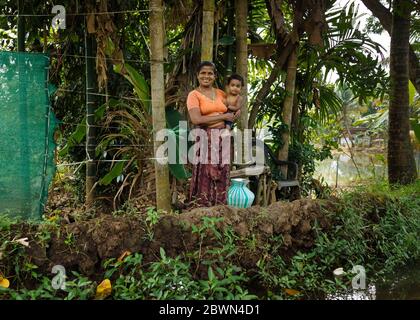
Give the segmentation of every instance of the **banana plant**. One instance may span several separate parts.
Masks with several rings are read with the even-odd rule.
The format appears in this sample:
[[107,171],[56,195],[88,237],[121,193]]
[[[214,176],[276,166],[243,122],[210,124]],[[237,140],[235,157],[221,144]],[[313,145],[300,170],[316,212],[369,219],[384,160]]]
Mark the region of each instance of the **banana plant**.
[[[68,155],[69,151],[73,148],[78,145],[82,142],[86,135],[86,127],[87,129],[86,121],[86,117],[85,115],[77,126],[74,132],[68,138],[66,143],[63,148],[62,147],[58,153],[58,155],[61,157]],[[94,116],[95,122],[101,121],[104,115],[107,105],[105,104],[96,109],[95,112]]]
[[[389,114],[388,103],[384,103],[385,108],[373,114],[370,114],[357,120],[358,121],[353,122],[353,126],[366,125],[368,126],[368,128],[375,131],[384,126],[387,125]],[[409,105],[414,111],[410,119],[410,126],[413,131],[418,143],[420,143],[420,109],[417,102],[420,102],[420,97],[415,94],[416,91],[414,85],[409,80]]]
[[[176,146],[177,158],[177,163],[168,165],[172,175],[179,180],[184,180],[189,178],[191,174],[180,161],[179,156],[179,142],[185,135],[185,133],[179,131],[179,122],[183,120],[180,112],[172,108],[166,108],[166,116],[167,128],[171,133],[175,135],[177,144]],[[123,65],[115,65],[114,71],[123,75],[133,86],[135,92],[143,104],[147,113],[151,116],[150,89],[144,77],[131,66],[126,63]]]
[[[139,104],[128,103],[122,100],[111,99],[105,104],[99,107],[95,113],[95,122],[104,127],[99,143],[96,148],[96,158],[113,156],[110,171],[99,180],[99,184],[105,186],[109,185],[116,180],[124,186],[130,185],[130,195],[144,168],[144,159],[153,155],[153,141],[151,119],[150,89],[144,77],[131,66],[126,63],[114,66],[114,70],[124,76],[133,86],[135,92],[139,99]],[[64,156],[74,147],[82,142],[86,135],[86,117],[84,117],[68,139],[64,147],[60,150],[59,155]],[[177,144],[177,159],[179,159],[178,146],[185,133],[179,131],[178,122],[182,120],[181,115],[177,110],[167,109],[166,115],[167,121],[167,127],[176,138]],[[169,170],[174,177],[179,180],[187,179],[192,175],[179,160],[174,164],[169,164]]]

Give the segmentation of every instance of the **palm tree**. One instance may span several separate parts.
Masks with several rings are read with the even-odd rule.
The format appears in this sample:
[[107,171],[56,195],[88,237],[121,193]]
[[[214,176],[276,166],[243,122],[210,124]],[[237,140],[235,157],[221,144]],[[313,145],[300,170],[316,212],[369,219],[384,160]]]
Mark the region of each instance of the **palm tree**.
[[[150,0],[150,30],[153,30],[150,36],[151,44],[151,88],[152,108],[154,143],[154,150],[155,154],[161,143],[156,140],[156,133],[160,130],[166,128],[165,105],[164,74],[163,60],[164,58],[164,31],[163,8],[163,0]],[[155,159],[156,204],[158,209],[162,209],[170,212],[171,206],[168,164],[164,165]]]
[[[378,0],[362,0],[365,5],[373,14],[377,18],[378,18],[383,28],[391,35],[392,31],[392,13]],[[418,93],[420,93],[420,67],[419,60],[416,54],[416,51],[414,47],[410,45],[409,48],[409,76],[411,81],[415,87]]]
[[393,22],[391,38],[390,71],[390,80],[391,84],[390,95],[389,122],[388,159],[388,179],[390,183],[408,184],[414,181],[417,176],[416,167],[409,135],[410,126],[409,119],[409,94],[408,90],[409,76],[409,51],[410,17],[411,7],[406,0],[393,0]]

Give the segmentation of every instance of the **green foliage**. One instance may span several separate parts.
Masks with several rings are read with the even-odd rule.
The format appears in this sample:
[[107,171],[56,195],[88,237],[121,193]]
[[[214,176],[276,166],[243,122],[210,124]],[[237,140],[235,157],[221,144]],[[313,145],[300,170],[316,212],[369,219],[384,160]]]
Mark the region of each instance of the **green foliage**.
[[150,89],[148,84],[142,74],[140,73],[128,63],[123,64],[114,65],[114,71],[124,76],[133,86],[134,90],[144,107],[147,112],[151,115],[151,108]]
[[[131,194],[134,190],[137,182],[141,175],[146,162],[146,156],[151,155],[151,124],[150,117],[142,109],[142,104],[126,102],[122,100],[110,99],[107,103],[98,108],[95,113],[96,122],[101,131],[98,131],[99,140],[96,150],[96,157],[105,161],[98,166],[99,175],[103,177],[99,181],[99,186],[104,186],[100,191],[104,193],[112,191],[115,195],[115,200],[120,197],[127,186],[129,187],[129,191],[128,196],[124,194],[124,198],[129,198]],[[70,150],[85,137],[86,131],[86,127],[83,119],[77,130],[70,137],[65,148],[61,151],[66,151]],[[72,138],[75,134],[78,138],[75,143]],[[123,182],[120,188],[118,182]],[[111,184],[116,180],[118,184]]]
[[381,56],[384,49],[381,44],[377,43],[370,39],[368,35],[358,30],[358,15],[357,8],[353,2],[344,11],[342,8],[332,9],[327,13],[327,20],[329,27],[325,41],[325,46],[320,55],[320,59],[318,63],[323,65],[326,69],[326,74],[331,70],[335,70],[339,76],[339,83],[347,83],[355,95],[359,98],[359,102],[361,103],[371,96],[382,96],[387,91],[388,83],[388,78],[383,66],[380,65],[378,56]]
[[334,140],[324,141],[324,144],[319,149],[311,144],[305,143],[303,144],[295,140],[290,147],[289,152],[289,158],[297,162],[302,169],[302,182],[305,187],[305,183],[309,183],[312,177],[315,172],[316,166],[316,162],[324,160],[328,158],[332,158],[331,152],[333,148],[338,146]]
[[108,172],[104,177],[99,180],[99,183],[102,185],[109,185],[114,179],[118,177],[123,173],[124,167],[124,162],[118,162],[117,164],[112,167],[111,171]]
[[[376,99],[370,102],[369,109],[366,113],[362,114],[362,117],[359,118],[352,123],[353,126],[360,126],[368,128],[368,133],[373,134],[379,134],[386,135],[388,127],[389,109],[389,99],[388,95],[384,95],[383,99]],[[414,131],[416,139],[420,142],[420,110],[418,104],[419,99],[416,95],[415,88],[413,84],[409,80],[409,101],[411,114],[410,115],[410,129]]]
[[[371,96],[382,96],[386,90],[387,84],[387,77],[384,69],[378,62],[376,56],[381,54],[382,46],[373,41],[365,34],[360,32],[355,24],[358,18],[356,9],[354,5],[349,5],[345,10],[334,8],[329,10],[326,15],[328,29],[325,35],[323,47],[315,47],[309,44],[308,39],[304,35],[299,47],[298,66],[296,81],[296,100],[292,126],[291,130],[292,136],[289,154],[289,160],[298,162],[302,171],[302,183],[305,191],[309,193],[310,184],[315,167],[315,161],[331,157],[330,151],[334,148],[338,148],[338,142],[341,135],[342,128],[337,128],[339,117],[355,104],[356,97],[361,101],[365,101]],[[281,73],[280,77],[274,84],[266,97],[257,118],[260,127],[268,127],[270,132],[274,151],[283,146],[282,135],[287,128],[282,118],[282,106],[284,98],[284,80],[285,74]],[[251,87],[251,92],[256,94],[260,86],[260,78],[266,76],[271,67],[271,63],[266,62],[252,61],[250,65],[250,73],[249,80]],[[325,82],[330,71],[338,74],[339,78],[337,82],[354,96],[351,100],[346,96],[334,91],[334,86]],[[274,175],[279,175],[275,168]],[[323,128],[326,132],[320,134]]]
[[148,208],[147,209],[147,216],[145,220],[145,225],[147,238],[149,241],[153,241],[154,233],[153,229],[156,224],[158,223],[160,218],[161,212],[154,207],[150,207]]
[[317,102],[315,110],[316,119],[320,125],[324,125],[327,121],[333,117],[338,115],[341,111],[342,107],[342,99],[340,99],[334,91],[334,86],[330,85],[320,85],[318,91],[319,89],[319,105]]
[[411,119],[410,121],[411,127],[415,134],[417,140],[420,144],[420,120],[416,119]]
[[[61,148],[59,152],[59,156],[63,157],[68,155],[69,151],[73,148],[77,146],[85,139],[87,126],[86,125],[86,115],[77,126],[75,130],[67,139],[67,141],[65,145]],[[106,109],[107,105],[104,104],[96,109],[94,117],[95,121],[96,122],[100,121],[102,118]]]
[[[228,299],[247,299],[252,298],[242,286],[246,279],[238,267],[229,264],[224,268],[217,267],[216,273],[210,265],[208,268],[208,278],[205,280],[195,280],[191,271],[192,267],[189,261],[181,258],[182,257],[171,258],[167,256],[163,248],[160,248],[160,260],[147,265],[142,265],[142,255],[137,253],[126,258],[122,261],[117,261],[114,259],[108,260],[105,264],[106,271],[105,278],[116,278],[113,294],[113,299]],[[205,228],[200,230],[204,232]],[[209,224],[208,227],[212,228]]]
[[[340,267],[349,272],[354,265],[362,265],[366,270],[368,282],[376,282],[386,274],[420,257],[420,241],[418,237],[420,204],[420,181],[412,185],[391,189],[387,183],[378,183],[341,194],[340,200],[335,201],[335,209],[331,210],[331,203],[319,202],[330,227],[324,228],[317,220],[312,228],[316,236],[314,244],[310,248],[297,250],[292,256],[283,254],[284,245],[281,235],[274,236],[262,246],[254,235],[241,239],[233,233],[232,228],[224,225],[224,218],[204,216],[199,224],[191,226],[191,232],[199,239],[195,250],[176,257],[171,257],[161,248],[157,260],[146,264],[141,253],[135,253],[121,259],[109,259],[104,264],[104,278],[112,280],[112,299],[248,299],[257,298],[248,292],[250,281],[259,283],[265,290],[265,294],[259,294],[258,298],[281,299],[293,299],[305,297],[323,298],[327,294],[351,288],[351,273],[342,278],[334,278],[331,271]],[[9,289],[0,288],[0,299],[92,299],[98,283],[70,270],[65,290],[54,290],[51,285],[51,278],[43,274],[26,256],[24,247],[14,241],[10,232],[16,222],[9,219],[1,219],[0,228],[1,251],[8,256],[7,270],[2,264],[0,271],[12,281]],[[250,249],[258,247],[259,259],[255,267],[250,269],[248,274],[234,263],[243,245]],[[160,215],[151,207],[146,222],[152,227],[157,224]]]
[[21,300],[86,300],[92,297],[95,291],[95,283],[87,278],[74,271],[73,270],[71,280],[66,281],[65,288],[64,290],[55,290],[52,286],[52,279],[38,274],[33,277],[38,280],[36,289],[29,289],[23,288],[18,290],[14,289],[5,289],[0,287],[0,299]]
[[258,279],[264,283],[269,288],[268,292],[269,298],[298,298],[302,295],[288,296],[283,289],[291,288],[312,297],[321,298],[327,294],[351,288],[351,272],[348,278],[334,278],[331,273],[335,268],[342,267],[346,270],[352,270],[353,265],[364,265],[368,281],[372,283],[399,267],[420,257],[420,241],[418,234],[420,223],[418,212],[420,212],[420,200],[418,196],[420,189],[420,182],[410,186],[391,190],[387,184],[377,184],[341,195],[343,200],[339,204],[339,212],[326,212],[332,227],[327,231],[321,229],[319,225],[313,226],[317,235],[314,246],[308,251],[299,251],[288,261],[274,253],[272,259],[261,258],[258,263],[259,275]]
[[[343,266],[347,269],[358,262],[366,265],[368,272],[393,269],[419,254],[418,232],[419,184],[408,189],[389,190],[383,186],[376,186],[372,198],[365,196],[366,190],[346,195],[340,211],[330,216],[332,228],[326,231],[315,225],[317,236],[314,248],[299,251],[287,260],[281,251],[282,243],[281,238],[273,238],[265,253],[258,262],[259,281],[269,287],[268,298],[286,298],[283,288],[295,288],[304,293],[333,291],[349,284],[331,277],[333,267]],[[304,35],[300,42],[297,82],[298,117],[290,148],[290,160],[297,161],[302,169],[304,187],[314,173],[315,161],[328,157],[332,148],[337,146],[338,129],[334,124],[344,102],[325,81],[329,71],[338,72],[341,82],[347,82],[356,96],[362,100],[383,95],[388,79],[375,55],[381,52],[381,46],[355,29],[354,22],[357,17],[355,8],[351,6],[346,10],[331,10],[327,17],[329,25],[323,49],[310,47]],[[113,16],[124,48],[124,57],[134,63],[114,66],[117,73],[108,72],[107,94],[115,97],[105,107],[101,92],[96,94],[100,112],[95,119],[100,130],[96,156],[101,160],[124,160],[99,167],[101,193],[112,192],[118,196],[129,187],[128,198],[141,179],[141,173],[148,169],[143,159],[152,155],[150,108],[148,29],[148,12],[129,13]],[[224,219],[204,217],[199,225],[190,228],[198,240],[198,249],[175,258],[171,257],[161,248],[158,260],[152,263],[144,263],[142,255],[138,253],[129,256],[122,261],[111,259],[105,265],[105,277],[113,278],[113,299],[239,299],[256,298],[247,292],[248,278],[233,261],[238,252],[238,239],[231,228],[221,228]],[[76,57],[84,51],[82,17],[73,16],[66,29],[57,34],[47,31],[46,49],[52,52],[50,80],[60,88],[54,100],[54,109],[62,120],[63,140],[66,144],[59,155],[77,161],[86,159],[83,141],[86,131],[85,120],[84,57]],[[13,289],[0,289],[0,297],[7,299],[92,299],[96,283],[74,272],[68,281],[66,291],[55,292],[51,287],[49,278],[41,275],[38,269],[27,257],[23,246],[13,241],[11,230],[16,222],[0,217],[0,253],[9,260],[7,264],[0,264],[1,272],[11,277]],[[184,32],[190,25],[199,24],[200,19],[176,24],[175,28],[168,28],[168,60],[164,67],[169,79],[175,74],[177,81],[185,76],[176,69],[190,68],[193,55],[197,55],[198,50],[192,38],[187,38],[188,44],[184,47]],[[273,137],[273,145],[277,150],[282,144],[280,137],[286,128],[281,117],[281,107],[285,94],[283,85],[285,76],[284,71],[269,90],[258,118],[261,126],[269,126]],[[249,3],[249,37],[252,43],[274,43],[277,39],[266,7],[267,1],[257,0]],[[219,18],[218,40],[216,61],[221,80],[228,68],[235,69],[228,62],[228,52],[233,49],[234,39],[227,31],[232,19]],[[250,93],[254,97],[271,70],[278,52],[267,59],[249,59],[249,77]],[[31,51],[43,50],[30,45],[44,40],[44,26],[49,25],[50,17],[34,17],[27,20],[27,43]],[[0,21],[1,47],[16,50],[15,17],[1,16]],[[147,8],[147,1],[142,0],[108,1],[108,10],[115,11]],[[159,212],[149,207],[145,221],[148,240],[153,240],[153,230],[159,220]],[[50,4],[37,0],[30,3],[32,15],[50,12]],[[293,14],[288,2],[283,2],[285,28],[290,30]],[[183,166],[171,165],[170,169],[175,178],[189,177]],[[16,12],[16,1],[2,1],[1,13]],[[47,228],[38,232],[36,241],[46,244],[51,237],[51,231]],[[177,113],[167,114],[168,125],[179,140],[180,132],[172,118]],[[322,129],[320,125],[335,127],[321,136],[318,147],[314,147],[314,138]],[[248,247],[254,250],[258,247],[258,238],[254,234],[244,241]],[[69,14],[77,9],[74,1],[62,0]],[[418,19],[414,19],[411,41],[415,42],[418,31]],[[411,124],[416,136],[420,137],[418,118],[414,117]],[[384,123],[385,112],[377,112],[375,126]],[[123,95],[133,100],[133,89],[138,103],[132,103],[118,97]],[[25,289],[26,280],[31,280],[37,289]],[[178,9],[174,1],[166,3],[168,10]],[[70,233],[65,241],[70,247],[75,241]],[[137,213],[134,208],[127,205],[125,213]],[[378,205],[373,201],[376,196],[385,200]],[[216,244],[209,247],[209,239],[215,240]],[[204,267],[206,276],[198,276]],[[186,77],[196,72],[192,67]],[[191,85],[180,81],[180,87]],[[80,6],[81,12],[88,12]]]
[[193,144],[189,141],[184,141],[188,139],[188,132],[185,132],[180,126],[180,121],[186,121],[182,116],[180,112],[171,107],[166,107],[166,119],[168,132],[173,136],[169,138],[175,141],[176,153],[176,163],[169,163],[169,169],[171,173],[176,179],[180,180],[184,180],[190,178],[191,174],[181,162],[181,156],[186,156],[180,154],[180,143],[185,143],[189,147]]
[[208,280],[196,281],[191,275],[189,263],[182,260],[180,257],[174,258],[167,257],[165,252],[161,247],[160,252],[160,260],[151,264],[147,267],[142,264],[142,255],[137,253],[128,257],[123,261],[115,262],[115,260],[110,260],[105,263],[106,270],[105,277],[110,278],[114,277],[118,274],[115,281],[112,298],[117,299],[131,300],[136,299],[163,299],[168,300],[203,299],[241,299],[248,297],[245,291],[239,287],[231,293],[230,287],[239,285],[243,280],[243,278],[233,275],[230,269],[226,270],[224,279],[220,280],[209,266]]

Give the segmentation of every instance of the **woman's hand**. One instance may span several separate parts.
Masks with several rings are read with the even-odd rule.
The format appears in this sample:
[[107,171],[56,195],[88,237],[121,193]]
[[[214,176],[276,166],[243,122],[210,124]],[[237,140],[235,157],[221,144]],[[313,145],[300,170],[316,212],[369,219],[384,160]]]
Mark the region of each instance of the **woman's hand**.
[[240,109],[238,110],[234,113],[234,120],[235,120],[239,119],[241,114],[241,110]]
[[224,120],[227,121],[233,122],[235,118],[233,113],[227,112],[229,113],[225,113],[224,116]]
[[224,113],[219,115],[207,116],[203,116],[201,113],[199,108],[193,108],[189,110],[188,110],[191,121],[194,125],[213,125],[217,123],[223,124],[223,121],[233,121],[234,117],[233,113]]

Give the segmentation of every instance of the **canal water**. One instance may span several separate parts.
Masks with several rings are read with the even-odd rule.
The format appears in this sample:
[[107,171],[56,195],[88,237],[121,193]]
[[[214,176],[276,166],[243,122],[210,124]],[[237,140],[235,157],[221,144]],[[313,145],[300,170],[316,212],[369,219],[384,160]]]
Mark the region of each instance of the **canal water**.
[[[367,180],[372,179],[387,179],[387,174],[386,155],[364,152],[353,152],[353,160],[348,153],[338,153],[334,155],[332,159],[327,159],[317,164],[315,178],[325,182],[330,186],[339,188],[358,185]],[[399,269],[393,274],[386,275],[385,280],[380,282],[367,284],[366,290],[352,290],[327,296],[327,299],[334,300],[380,300],[384,299],[399,300],[401,299],[420,300],[420,261],[416,262]],[[420,152],[416,152],[415,157],[418,171],[420,175]],[[367,275],[367,283],[369,275]]]
[[366,290],[350,290],[345,292],[327,296],[327,300],[420,300],[420,260],[397,270],[397,271],[392,274],[386,275],[383,281],[372,284],[368,284]]
[[[348,152],[347,154],[343,152],[334,154],[332,159],[326,159],[323,161],[317,163],[315,174],[315,178],[326,183],[332,187],[344,187],[358,184],[365,180],[376,179],[382,180],[387,178],[387,174],[386,155],[377,153],[371,153],[358,151],[353,153],[353,159]],[[419,174],[420,174],[420,152],[415,152],[415,158]]]

